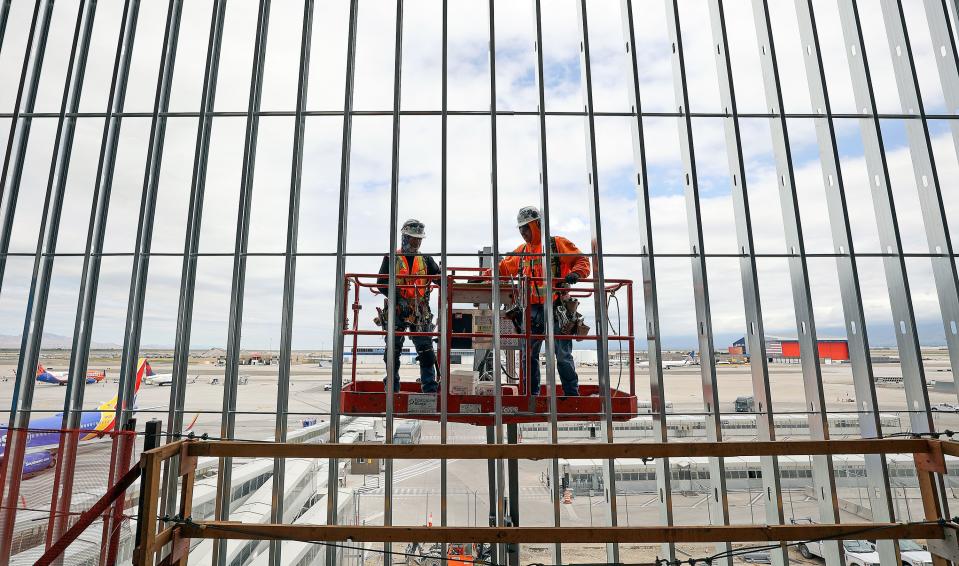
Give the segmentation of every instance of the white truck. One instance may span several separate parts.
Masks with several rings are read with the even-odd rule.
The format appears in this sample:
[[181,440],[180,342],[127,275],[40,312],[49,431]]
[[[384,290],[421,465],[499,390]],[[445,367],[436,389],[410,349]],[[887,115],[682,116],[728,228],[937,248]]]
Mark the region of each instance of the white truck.
[[[846,540],[841,543],[847,565],[852,566],[879,566],[880,562],[879,556],[872,543],[865,540]],[[806,542],[798,545],[798,550],[803,557],[808,559],[814,556],[823,558],[822,542]]]
[[[930,552],[915,541],[910,539],[901,539],[898,541],[899,545],[901,558],[903,566],[931,566],[933,562]],[[871,543],[874,548],[876,547],[875,543]]]

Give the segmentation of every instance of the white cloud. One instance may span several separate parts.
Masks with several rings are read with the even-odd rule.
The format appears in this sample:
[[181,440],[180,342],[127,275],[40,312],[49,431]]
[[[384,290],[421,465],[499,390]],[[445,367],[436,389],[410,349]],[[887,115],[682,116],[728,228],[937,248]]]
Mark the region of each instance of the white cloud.
[[[491,241],[489,118],[454,116],[449,119],[448,178],[449,251],[470,254]],[[384,253],[388,242],[392,119],[386,116],[354,118],[348,251]],[[335,250],[342,119],[310,116],[306,130],[299,244],[304,253]],[[293,125],[292,117],[264,117],[260,120],[249,250],[280,253],[285,247]],[[612,253],[638,253],[639,230],[628,119],[607,117],[596,119],[605,251]],[[548,170],[553,228],[588,250],[590,240],[583,119],[551,116],[547,121]],[[440,124],[438,117],[405,116],[401,127],[399,218],[418,217],[429,224],[428,252],[439,252]],[[234,250],[245,119],[216,118],[213,129],[200,251],[230,253]],[[676,123],[671,117],[645,119],[655,244],[659,253],[689,250]],[[538,203],[538,120],[517,115],[498,119],[499,236],[503,252],[519,243],[512,219],[519,206]],[[488,16],[482,3],[451,2],[449,96],[452,109],[485,110],[489,103]],[[533,23],[528,3],[497,2],[497,107],[508,110],[535,110]],[[725,141],[720,119],[693,121],[707,252],[735,252],[736,248]],[[193,166],[196,118],[169,119],[153,248],[158,252],[181,253]],[[403,65],[403,109],[435,109],[440,102],[439,1],[406,1]],[[355,105],[360,110],[388,110],[392,108],[394,3],[386,1],[361,3]],[[545,1],[543,26],[548,110],[577,110],[582,107],[577,16],[572,0]],[[767,123],[759,118],[741,122],[757,251],[781,253],[785,246]],[[348,1],[316,3],[308,102],[310,110],[338,110],[342,107]],[[133,250],[150,119],[126,118],[123,123],[106,250]],[[599,111],[627,111],[626,72],[618,3],[590,3],[590,37],[595,105]],[[634,7],[644,111],[663,111],[675,108],[664,2],[641,2]],[[293,109],[303,8],[296,2],[273,2],[263,96],[263,110]],[[228,5],[216,110],[244,111],[247,105],[257,2],[233,0]],[[103,120],[84,117],[79,124],[59,250],[78,253],[84,246]],[[332,326],[333,261],[328,258],[300,258],[297,281],[296,348],[329,347]],[[800,120],[790,124],[807,251],[820,253],[832,249],[813,128]],[[282,260],[251,257],[248,266],[244,347],[278,346]],[[212,3],[208,1],[185,2],[171,106],[174,111],[195,111],[199,101]],[[53,120],[35,120],[11,250],[30,252],[35,246],[53,136]],[[720,111],[709,19],[699,2],[683,2],[681,12],[693,110]],[[740,112],[764,112],[758,50],[749,1],[725,0]],[[194,346],[221,345],[226,341],[232,258],[201,258],[193,339]],[[838,121],[855,243],[859,251],[877,251],[878,242],[855,121]],[[141,8],[127,110],[150,111],[153,101],[165,3],[144,3]],[[168,344],[174,341],[180,258],[153,258],[143,344]],[[82,110],[101,113],[105,107],[120,17],[120,3],[100,2]],[[771,3],[788,111],[809,111],[802,55],[791,5]],[[94,340],[121,342],[130,274],[129,258],[104,260]],[[692,292],[688,259],[660,261],[661,312],[664,328],[692,333]],[[744,326],[737,259],[708,261],[715,331],[728,335]],[[854,110],[834,5],[815,1],[830,91],[837,112]],[[907,251],[922,251],[924,244],[908,151],[894,143],[888,154]],[[58,3],[38,109],[57,110],[76,6]],[[787,331],[794,323],[784,260],[759,260],[766,327]],[[897,111],[889,56],[877,10],[861,2],[870,56],[882,111]],[[80,260],[58,260],[48,325],[59,334],[72,334]],[[4,334],[19,333],[32,260],[10,260],[0,299]],[[813,261],[813,293],[819,327],[842,326],[833,261]],[[940,95],[923,15],[910,6],[908,13],[923,89],[931,109]],[[30,10],[15,2],[0,62],[2,76],[17,76]],[[938,321],[938,307],[927,270],[918,262],[910,268],[917,314],[923,321]],[[883,280],[871,277],[863,280],[867,317],[885,320],[889,309]],[[606,275],[636,281],[636,318],[642,318],[639,260],[609,259]],[[955,152],[947,131],[934,136],[942,179],[956,176]],[[380,258],[350,258],[348,270],[375,271]],[[14,81],[0,89],[0,109],[10,111],[15,96]],[[943,191],[950,219],[959,211],[959,195]],[[373,299],[364,300],[363,325],[370,325]],[[475,258],[457,258],[450,263],[475,265]]]

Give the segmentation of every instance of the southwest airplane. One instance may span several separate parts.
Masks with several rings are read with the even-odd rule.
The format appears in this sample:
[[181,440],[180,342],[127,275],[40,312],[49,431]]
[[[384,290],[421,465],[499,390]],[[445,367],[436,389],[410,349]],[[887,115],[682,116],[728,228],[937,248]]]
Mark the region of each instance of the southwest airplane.
[[[59,448],[63,413],[58,413],[54,415],[31,420],[27,437],[27,452],[24,459],[23,477],[28,478],[54,466],[56,462],[56,452]],[[82,411],[79,424],[80,442],[97,438],[114,429],[118,399],[116,395],[112,399],[99,405],[96,410]],[[135,386],[134,403],[142,381],[144,377],[153,375],[153,371],[147,360],[141,358],[138,363]],[[0,458],[4,457],[7,439],[7,426],[0,426]]]
[[[68,380],[66,376],[56,374],[48,370],[41,364],[37,367],[36,380],[39,382],[63,386],[67,384]],[[102,370],[88,370],[86,376],[86,384],[93,384],[101,381],[106,377],[106,372]]]

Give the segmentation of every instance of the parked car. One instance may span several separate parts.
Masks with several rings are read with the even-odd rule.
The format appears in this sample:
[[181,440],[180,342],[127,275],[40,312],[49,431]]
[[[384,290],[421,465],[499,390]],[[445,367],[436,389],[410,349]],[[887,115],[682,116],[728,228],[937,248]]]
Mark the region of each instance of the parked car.
[[931,411],[948,412],[959,412],[959,406],[950,403],[944,402],[936,404],[931,407]]
[[[844,553],[847,565],[852,566],[878,566],[880,562],[879,556],[874,547],[869,541],[863,540],[846,540],[842,542],[842,550]],[[808,559],[814,556],[824,558],[823,554],[822,543],[818,541],[811,541],[799,545],[798,550],[803,557]]]
[[[903,566],[928,566],[932,564],[932,558],[930,552],[915,541],[910,539],[900,539],[898,542]],[[875,550],[877,544],[870,542]]]

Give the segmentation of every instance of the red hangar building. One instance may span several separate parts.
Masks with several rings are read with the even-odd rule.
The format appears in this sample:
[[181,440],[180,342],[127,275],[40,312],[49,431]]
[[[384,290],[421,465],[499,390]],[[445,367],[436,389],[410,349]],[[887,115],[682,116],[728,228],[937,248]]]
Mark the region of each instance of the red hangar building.
[[[799,361],[800,355],[800,347],[798,339],[789,337],[764,336],[768,362],[795,363]],[[825,362],[845,362],[850,360],[848,342],[845,338],[819,338],[818,343],[819,359]],[[746,339],[743,337],[732,344],[728,349],[729,354],[750,356]]]

